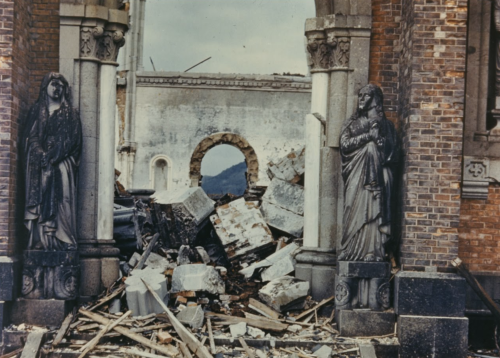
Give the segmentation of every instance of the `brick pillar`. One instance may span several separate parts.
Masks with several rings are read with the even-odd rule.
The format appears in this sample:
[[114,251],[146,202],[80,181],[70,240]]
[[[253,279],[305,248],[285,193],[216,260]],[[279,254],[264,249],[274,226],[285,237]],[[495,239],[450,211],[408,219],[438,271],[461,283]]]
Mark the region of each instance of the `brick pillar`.
[[403,227],[401,245],[401,263],[407,267],[416,266],[449,266],[449,261],[458,255],[458,229],[460,210],[460,191],[464,106],[467,4],[466,0],[436,0],[431,3],[421,0],[409,0],[402,3],[402,23],[400,41],[401,48],[400,61],[400,107],[404,157],[403,194]]

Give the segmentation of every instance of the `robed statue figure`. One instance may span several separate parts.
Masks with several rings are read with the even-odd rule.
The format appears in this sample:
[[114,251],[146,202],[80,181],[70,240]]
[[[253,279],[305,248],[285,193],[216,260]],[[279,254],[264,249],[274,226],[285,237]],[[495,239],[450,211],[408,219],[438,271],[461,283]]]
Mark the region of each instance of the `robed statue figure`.
[[59,251],[76,250],[76,183],[77,173],[82,147],[82,134],[80,118],[77,111],[72,106],[69,86],[67,80],[59,73],[49,73],[43,79],[37,101],[30,109],[22,139],[22,151],[24,160],[26,197],[24,215],[25,224],[29,232],[29,239],[28,250],[34,250],[38,249]]
[[340,143],[342,163],[342,175],[344,182],[343,232],[338,261],[386,261],[385,245],[391,236],[391,209],[393,197],[393,176],[394,166],[398,158],[398,149],[396,133],[393,123],[386,118],[383,108],[383,95],[381,90],[377,85],[370,84],[360,89],[358,97],[359,102],[357,112],[344,122],[341,134]]

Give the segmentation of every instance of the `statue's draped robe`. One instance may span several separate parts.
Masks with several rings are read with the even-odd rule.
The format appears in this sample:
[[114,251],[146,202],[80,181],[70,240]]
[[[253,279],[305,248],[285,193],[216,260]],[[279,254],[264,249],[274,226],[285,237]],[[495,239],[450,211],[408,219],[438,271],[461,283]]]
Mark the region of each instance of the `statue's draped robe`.
[[[78,113],[64,101],[59,108],[50,115],[48,110],[46,98],[42,98],[31,108],[28,118],[25,135],[23,139],[25,162],[26,194],[25,213],[25,224],[30,233],[28,249],[42,248],[53,250],[76,249],[76,187],[77,173],[82,144],[82,137],[81,124]],[[46,167],[42,167],[42,158],[44,151],[49,162]]]
[[[342,174],[344,182],[344,196],[343,231],[340,259],[346,261],[362,261],[369,255],[373,255],[371,260],[381,261],[385,259],[385,253],[384,244],[389,240],[391,221],[391,190],[393,183],[392,165],[396,162],[396,151],[397,141],[394,125],[382,115],[378,118],[366,118],[355,114],[344,123],[340,140],[342,163]],[[370,139],[370,129],[375,122],[379,128],[379,139],[376,143]]]

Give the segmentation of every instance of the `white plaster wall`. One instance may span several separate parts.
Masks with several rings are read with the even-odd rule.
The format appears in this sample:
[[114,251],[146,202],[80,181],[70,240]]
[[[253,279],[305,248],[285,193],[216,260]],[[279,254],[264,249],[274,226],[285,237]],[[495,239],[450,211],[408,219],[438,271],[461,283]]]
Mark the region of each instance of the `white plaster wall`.
[[145,87],[137,86],[135,130],[135,141],[137,145],[131,188],[150,188],[150,160],[157,155],[167,155],[171,160],[172,189],[190,186],[189,171],[190,159],[195,148],[205,137],[218,132],[230,132],[238,134],[246,139],[255,150],[259,163],[259,185],[268,185],[269,181],[266,172],[267,164],[271,159],[283,156],[292,150],[297,149],[305,144],[305,116],[310,110],[310,93],[298,92],[206,88]]

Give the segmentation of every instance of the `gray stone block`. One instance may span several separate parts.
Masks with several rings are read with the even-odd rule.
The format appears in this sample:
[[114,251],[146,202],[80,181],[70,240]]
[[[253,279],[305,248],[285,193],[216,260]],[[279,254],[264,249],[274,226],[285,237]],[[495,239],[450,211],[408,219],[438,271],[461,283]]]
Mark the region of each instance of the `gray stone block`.
[[129,309],[133,311],[133,316],[144,316],[153,313],[162,313],[164,310],[148,290],[142,281],[143,280],[150,285],[153,289],[164,302],[168,302],[169,297],[168,292],[166,278],[163,274],[163,270],[159,269],[146,268],[142,270],[133,270],[130,276],[125,280],[127,302]]
[[305,299],[309,293],[310,289],[310,283],[288,276],[283,276],[285,277],[278,278],[270,282],[259,291],[259,298],[270,307],[280,312],[284,312],[291,309],[302,309],[305,303]]
[[448,273],[416,272],[399,272],[395,278],[395,299],[394,305],[396,314],[401,315],[442,316],[448,317],[459,316],[463,316],[465,311],[465,305],[466,283],[465,279],[455,274]]
[[172,285],[171,292],[192,291],[205,291],[214,294],[225,294],[225,284],[214,267],[203,264],[191,264],[189,265],[182,265],[175,268],[172,277]]
[[295,277],[301,280],[307,281],[310,282],[312,281],[312,270],[313,266],[312,264],[302,263],[297,263],[295,267]]
[[396,317],[393,311],[379,312],[364,309],[360,310],[336,310],[336,321],[341,335],[348,337],[364,337],[384,335],[389,334],[394,332]]
[[331,266],[313,266],[312,269],[311,294],[314,300],[319,301],[331,297],[335,294],[335,276],[336,268]]
[[[273,254],[264,259],[253,264],[239,271],[242,274],[247,278],[251,278],[255,270],[259,268],[267,267],[271,268],[275,265],[282,265],[289,261],[295,253],[299,250],[299,246],[295,243],[291,243]],[[288,272],[283,273],[282,276],[287,274],[293,271],[293,267],[292,270]]]
[[177,314],[177,318],[182,324],[188,325],[192,328],[202,328],[204,319],[204,314],[203,310],[201,306],[197,305],[198,306],[189,306],[185,308]]
[[266,191],[262,199],[267,202],[274,204],[284,209],[292,212],[303,217],[304,213],[304,188],[301,186],[296,184],[292,184],[283,180],[275,178],[271,182]]
[[301,237],[302,235],[304,224],[304,218],[296,213],[289,211],[281,207],[269,202],[264,201],[260,209],[265,219],[267,224],[272,227],[287,233],[295,237]]
[[74,301],[69,301],[50,299],[24,299],[20,298],[12,303],[11,319],[14,324],[18,325],[22,323],[34,325],[55,327],[59,327],[62,323],[64,319],[74,306]]
[[0,256],[0,301],[10,301],[14,300],[17,296],[19,289],[20,275],[21,267],[20,263],[17,259],[5,256]]
[[386,262],[373,262],[351,261],[338,261],[338,274],[340,277],[359,278],[386,278],[390,276],[390,263]]
[[443,357],[463,358],[467,357],[468,343],[468,319],[463,317],[440,317],[402,315],[398,317],[398,337],[400,344],[400,349],[399,353],[400,357],[410,358]]

